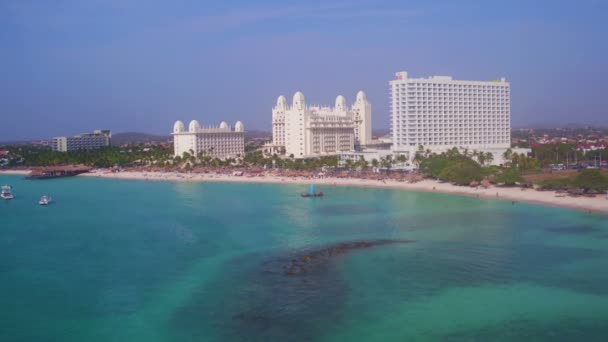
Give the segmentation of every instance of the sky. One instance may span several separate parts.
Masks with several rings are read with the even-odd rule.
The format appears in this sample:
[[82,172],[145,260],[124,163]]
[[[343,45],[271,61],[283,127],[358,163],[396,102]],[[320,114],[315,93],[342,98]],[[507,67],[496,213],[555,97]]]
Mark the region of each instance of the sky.
[[271,130],[271,110],[280,94],[286,96],[289,102],[296,91],[303,91],[308,104],[333,104],[337,95],[344,95],[351,104],[358,90],[364,90],[372,104],[373,129],[389,127],[388,83],[397,71],[407,71],[410,77],[450,75],[457,79],[488,80],[504,77],[512,84],[512,126],[581,124],[608,125],[608,1],[596,0],[559,1],[500,0],[430,0],[422,1],[390,0],[263,1],[137,0],[0,0],[0,140],[46,139],[60,135],[71,135],[99,129],[111,129],[114,133],[132,131],[169,135],[175,120],[189,121],[196,118],[203,125],[243,121],[246,129]]

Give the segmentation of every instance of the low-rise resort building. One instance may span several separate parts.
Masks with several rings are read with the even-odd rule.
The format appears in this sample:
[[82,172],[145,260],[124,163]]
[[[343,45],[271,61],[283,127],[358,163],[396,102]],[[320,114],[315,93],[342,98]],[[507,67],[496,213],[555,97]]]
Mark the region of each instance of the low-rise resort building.
[[197,120],[191,120],[187,131],[182,121],[176,121],[173,128],[174,148],[174,156],[182,156],[186,153],[197,157],[208,156],[221,159],[243,157],[245,152],[244,149],[245,144],[244,139],[245,132],[243,122],[237,121],[233,129],[225,122],[221,122],[219,126],[215,127],[201,127]]

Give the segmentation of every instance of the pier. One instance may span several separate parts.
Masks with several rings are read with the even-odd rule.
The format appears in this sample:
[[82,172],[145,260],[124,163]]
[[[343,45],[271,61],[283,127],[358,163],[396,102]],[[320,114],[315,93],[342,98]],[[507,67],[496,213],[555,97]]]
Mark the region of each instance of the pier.
[[58,166],[40,167],[34,168],[30,174],[25,178],[30,179],[45,179],[76,176],[80,174],[89,172],[92,168],[82,165],[68,165],[66,166]]

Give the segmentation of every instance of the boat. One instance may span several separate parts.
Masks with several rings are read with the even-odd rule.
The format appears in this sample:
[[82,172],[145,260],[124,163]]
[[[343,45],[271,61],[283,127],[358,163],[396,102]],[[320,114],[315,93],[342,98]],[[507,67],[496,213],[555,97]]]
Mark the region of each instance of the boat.
[[317,192],[316,193],[314,184],[310,184],[308,193],[301,193],[301,196],[304,197],[322,197],[324,196],[323,192]]
[[39,205],[46,205],[50,204],[52,200],[50,196],[44,195],[40,198],[39,203]]
[[11,190],[12,190],[12,187],[9,185],[5,185],[1,187],[0,198],[7,200],[13,199],[14,197]]

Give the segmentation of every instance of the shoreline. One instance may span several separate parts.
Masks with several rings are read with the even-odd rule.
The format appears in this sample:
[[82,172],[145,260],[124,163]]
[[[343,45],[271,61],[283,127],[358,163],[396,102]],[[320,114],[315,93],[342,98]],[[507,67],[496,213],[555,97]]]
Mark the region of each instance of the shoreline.
[[0,170],[0,175],[4,174],[9,175],[26,175],[30,173],[32,171],[30,170]]
[[[555,191],[539,191],[532,189],[512,188],[506,187],[474,188],[454,185],[433,180],[427,179],[414,183],[401,182],[394,180],[375,180],[355,178],[316,178],[312,179],[301,177],[293,177],[268,175],[246,176],[248,175],[238,176],[219,174],[162,172],[124,171],[117,173],[93,172],[78,175],[81,177],[87,177],[113,179],[155,181],[192,182],[254,183],[273,184],[306,185],[312,183],[323,186],[346,186],[440,193],[465,196],[483,199],[490,199],[505,200],[545,206],[579,210],[579,211],[608,213],[608,199],[606,194],[598,195],[594,197],[581,197],[559,196]],[[0,174],[27,175],[29,170],[1,170]]]
[[218,174],[141,172],[125,171],[118,173],[99,173],[94,172],[78,175],[82,177],[93,177],[115,179],[159,181],[200,182],[247,183],[274,184],[305,185],[312,183],[319,186],[350,186],[359,187],[440,193],[465,196],[483,199],[490,199],[505,200],[552,207],[580,210],[580,211],[608,213],[608,199],[605,194],[594,197],[557,197],[557,193],[553,191],[539,191],[532,189],[493,187],[487,189],[458,186],[434,180],[427,179],[414,183],[401,182],[394,180],[373,180],[354,178],[316,178],[312,179],[300,177],[287,177],[263,175],[259,176],[238,176]]

